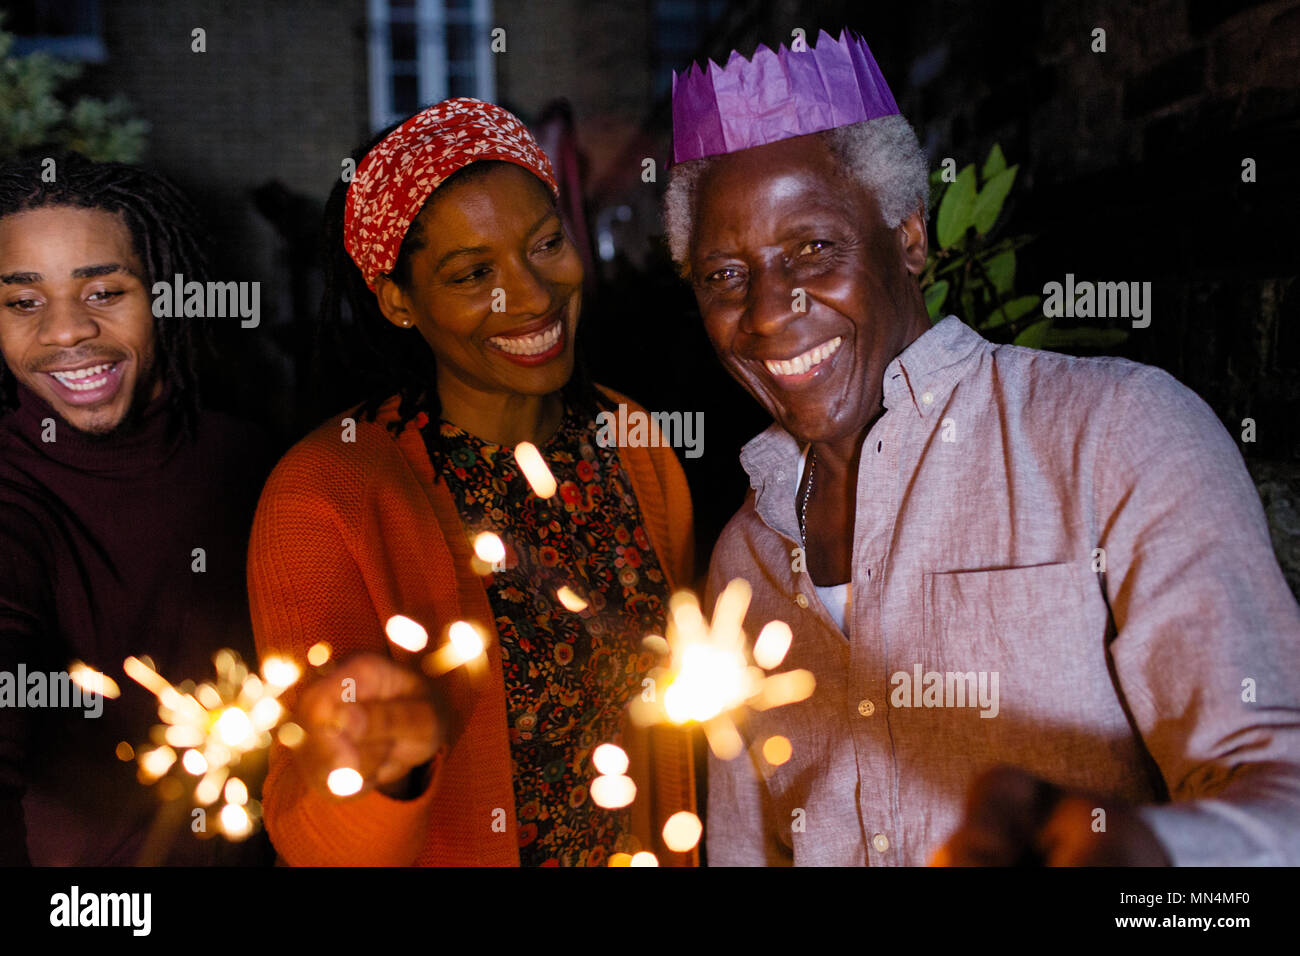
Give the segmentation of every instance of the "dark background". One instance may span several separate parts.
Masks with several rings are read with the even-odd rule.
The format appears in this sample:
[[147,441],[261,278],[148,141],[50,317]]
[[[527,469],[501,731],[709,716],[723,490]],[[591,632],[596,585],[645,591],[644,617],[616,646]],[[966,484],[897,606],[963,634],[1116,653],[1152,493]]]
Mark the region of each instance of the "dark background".
[[[447,95],[478,95],[503,104],[539,129],[567,179],[576,230],[592,264],[582,343],[596,379],[655,409],[705,412],[705,454],[685,464],[696,502],[701,570],[717,533],[742,500],[747,481],[736,460],[740,445],[767,424],[760,409],[723,374],[703,335],[689,290],[674,276],[663,246],[657,212],[670,148],[669,76],[693,59],[790,41],[793,31],[856,29],[864,35],[932,162],[979,163],[995,141],[1021,170],[999,228],[1038,237],[1020,256],[1018,287],[1029,293],[1072,272],[1078,279],[1153,283],[1152,322],[1112,351],[1168,370],[1203,396],[1237,438],[1247,417],[1257,422],[1257,442],[1240,445],[1260,488],[1283,569],[1300,590],[1300,349],[1297,232],[1300,210],[1300,3],[1295,0],[1062,0],[968,3],[922,0],[899,3],[691,0],[282,0],[258,2],[0,2],[25,51],[47,48],[87,64],[74,92],[101,97],[123,94],[151,128],[144,162],[171,176],[198,202],[217,244],[217,278],[262,282],[262,325],[245,331],[233,319],[217,333],[221,357],[207,378],[208,401],[262,423],[286,445],[357,397],[345,363],[314,349],[319,216],[345,156],[373,130]],[[486,53],[495,27],[505,29],[506,52]],[[206,30],[206,53],[191,52],[191,30]],[[1242,160],[1256,160],[1257,182],[1242,183]],[[1093,29],[1106,30],[1106,53],[1091,51]],[[656,160],[657,182],[641,181],[646,157]]]

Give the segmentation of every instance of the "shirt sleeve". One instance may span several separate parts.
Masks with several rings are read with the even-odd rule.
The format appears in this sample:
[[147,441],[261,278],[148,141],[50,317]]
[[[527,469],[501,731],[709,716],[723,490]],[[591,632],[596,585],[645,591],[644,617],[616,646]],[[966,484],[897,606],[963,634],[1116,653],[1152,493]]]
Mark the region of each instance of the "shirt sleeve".
[[[15,675],[21,662],[33,669],[44,664],[38,655],[48,642],[51,573],[43,535],[38,523],[20,507],[0,506],[0,674]],[[26,789],[26,765],[37,711],[13,706],[0,706],[0,866],[29,865],[22,799]],[[13,687],[15,693],[23,693],[23,688]]]
[[1164,372],[1146,368],[1113,400],[1114,413],[1096,474],[1100,545],[1105,551],[1107,592],[1117,631],[1110,648],[1117,683],[1136,726],[1163,777],[1171,802],[1138,810],[1176,865],[1300,865],[1300,612],[1276,562],[1259,498],[1234,442],[1204,402]]
[[[260,657],[281,653],[303,663],[310,647],[321,640],[330,644],[336,658],[362,651],[388,653],[378,617],[356,561],[349,551],[336,514],[296,468],[281,468],[271,478],[259,504],[250,539],[248,582],[254,633]],[[433,797],[438,785],[438,760],[426,790],[414,800],[396,800],[374,790],[352,800],[338,800],[312,786],[296,766],[293,751],[277,743],[272,750],[264,794],[264,814],[268,832],[283,860],[294,866],[397,866],[412,864],[424,845]],[[292,687],[283,700],[291,708],[294,697]]]
[[[778,840],[776,818],[769,791],[756,765],[751,748],[731,760],[721,760],[710,751],[708,758],[708,794],[705,828],[708,866],[791,866],[793,861],[792,852]],[[734,574],[728,574],[715,552],[707,583],[704,604],[706,617],[711,617],[713,605],[717,595]]]

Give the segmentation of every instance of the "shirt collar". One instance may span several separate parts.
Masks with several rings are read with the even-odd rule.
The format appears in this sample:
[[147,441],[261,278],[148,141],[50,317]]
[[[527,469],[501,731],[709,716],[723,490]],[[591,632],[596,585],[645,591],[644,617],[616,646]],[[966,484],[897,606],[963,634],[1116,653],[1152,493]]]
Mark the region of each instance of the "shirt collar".
[[[948,397],[966,370],[969,358],[986,340],[955,316],[950,315],[934,325],[914,341],[886,367],[882,392],[886,411],[910,407],[922,420],[945,406]],[[777,504],[765,501],[762,516],[777,530],[797,538],[797,519],[793,508],[801,447],[794,437],[775,423],[743,447],[739,459],[759,499],[770,491]]]
[[934,325],[913,342],[886,367],[883,384],[883,403],[886,410],[909,406],[924,419],[942,407],[965,371],[966,360],[985,340],[975,331],[955,316],[950,315]]

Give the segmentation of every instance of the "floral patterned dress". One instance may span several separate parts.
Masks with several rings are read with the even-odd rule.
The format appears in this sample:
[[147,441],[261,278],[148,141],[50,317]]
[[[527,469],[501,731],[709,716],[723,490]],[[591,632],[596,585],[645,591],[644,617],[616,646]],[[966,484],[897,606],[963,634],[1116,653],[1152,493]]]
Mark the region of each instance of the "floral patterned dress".
[[[540,450],[556,480],[559,491],[546,501],[533,494],[508,447],[490,444],[445,421],[439,427],[449,466],[443,474],[471,538],[482,531],[494,531],[506,545],[506,558],[485,578],[502,654],[522,865],[604,865],[612,852],[635,852],[628,810],[602,810],[590,800],[591,753],[600,743],[621,742],[619,730],[625,708],[656,660],[640,644],[645,634],[663,633],[668,593],[664,574],[648,539],[630,480],[615,450],[596,444],[596,409],[567,409],[558,431]],[[566,609],[556,594],[565,585],[588,603],[579,613]]]

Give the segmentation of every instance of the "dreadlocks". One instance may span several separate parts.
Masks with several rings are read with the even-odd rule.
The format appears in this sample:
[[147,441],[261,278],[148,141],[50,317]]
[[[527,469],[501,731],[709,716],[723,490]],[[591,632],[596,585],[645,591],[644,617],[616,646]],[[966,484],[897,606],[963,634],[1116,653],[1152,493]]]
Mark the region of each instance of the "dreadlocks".
[[[135,252],[143,264],[147,288],[178,273],[202,282],[207,278],[208,262],[203,248],[198,216],[190,202],[167,180],[143,169],[121,163],[95,162],[71,151],[48,156],[54,161],[54,182],[42,180],[48,165],[45,156],[15,161],[0,167],[0,219],[19,212],[53,206],[69,206],[102,210],[121,215],[130,232]],[[192,427],[197,417],[199,400],[195,360],[195,319],[154,318],[157,362],[164,379],[171,384],[170,401],[186,429]],[[0,360],[0,414],[17,406],[15,379]]]
[[[320,324],[333,333],[344,364],[360,377],[366,398],[359,408],[366,420],[374,421],[382,404],[394,395],[399,396],[398,419],[387,426],[396,436],[422,411],[432,424],[422,432],[437,476],[446,462],[438,424],[442,412],[436,386],[436,362],[432,350],[420,335],[397,327],[384,318],[376,299],[344,245],[344,209],[349,182],[341,181],[334,186],[326,206],[320,257],[325,266],[325,284],[320,313]],[[601,409],[608,403],[592,383],[582,357],[582,340],[576,342],[574,372],[562,393],[572,407]],[[404,288],[410,288],[412,256],[425,245],[418,218],[406,234],[390,277]],[[444,181],[441,188],[478,175],[492,164],[486,161],[468,164]],[[367,153],[401,123],[391,125],[352,153],[354,169]]]

